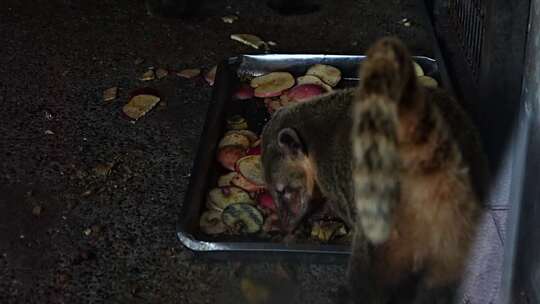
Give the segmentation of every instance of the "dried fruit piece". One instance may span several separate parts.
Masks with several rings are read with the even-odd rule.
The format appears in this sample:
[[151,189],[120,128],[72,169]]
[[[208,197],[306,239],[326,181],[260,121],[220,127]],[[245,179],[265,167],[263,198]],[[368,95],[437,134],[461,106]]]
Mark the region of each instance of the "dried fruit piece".
[[178,76],[188,79],[190,79],[196,77],[200,75],[201,71],[200,69],[185,69],[178,72],[177,75]]
[[238,100],[245,100],[253,98],[254,94],[254,91],[252,87],[246,84],[242,84],[237,90],[234,94],[234,96],[233,97]]
[[107,102],[116,99],[117,97],[118,88],[116,87],[112,87],[107,89],[103,92],[103,100]]
[[217,70],[217,66],[213,66],[205,75],[204,77],[207,83],[211,86],[213,86],[215,81],[216,73]]
[[131,119],[137,120],[143,116],[153,108],[161,100],[158,96],[142,94],[134,96],[123,108],[123,112]]
[[296,86],[289,91],[286,96],[290,101],[294,101],[301,102],[306,101],[314,97],[322,94],[325,93],[323,88],[320,86],[313,84],[302,84],[304,85],[300,85]]
[[422,68],[417,62],[413,61],[413,64],[416,76],[419,77],[424,75],[424,72]]
[[240,159],[246,155],[246,151],[243,147],[237,146],[226,146],[219,149],[217,158],[219,163],[225,168],[229,170],[234,171],[236,162]]
[[161,79],[167,76],[168,76],[168,71],[162,68],[158,68],[155,72],[155,76],[159,79]]
[[221,148],[227,146],[239,146],[245,148],[243,149],[247,149],[249,148],[251,143],[248,137],[238,133],[233,133],[223,137],[219,143],[218,148]]
[[424,76],[426,75],[418,77],[418,82],[422,85],[426,87],[433,88],[437,88],[438,86],[438,82],[433,78],[429,76]]
[[295,83],[294,77],[290,73],[286,72],[274,72],[251,79],[250,86],[255,88],[254,95],[257,97],[272,97],[281,95],[281,92],[292,87]]
[[255,35],[249,34],[232,34],[230,37],[231,39],[252,47],[256,49],[258,49],[266,44],[261,38]]
[[210,191],[208,196],[209,198],[208,205],[209,209],[214,209],[219,211],[224,209],[228,206],[232,204],[242,203],[249,204],[255,204],[255,201],[251,198],[247,192],[239,188],[231,186],[232,187],[215,188]]
[[229,130],[231,131],[227,131],[224,136],[227,136],[233,134],[240,134],[248,138],[250,142],[250,144],[252,144],[258,140],[258,136],[253,132],[249,130]]
[[316,76],[312,75],[306,75],[297,78],[297,85],[308,84],[313,84],[321,86],[327,92],[329,92],[333,90],[333,88],[327,84],[322,81],[321,79]]
[[251,193],[258,192],[262,191],[265,187],[257,185],[244,178],[241,174],[236,174],[231,181],[232,185],[233,185]]
[[147,81],[154,80],[155,78],[155,73],[153,69],[149,69],[144,73],[143,74],[140,78],[141,81]]
[[255,184],[260,186],[264,186],[265,182],[263,176],[261,159],[261,155],[249,155],[238,160],[236,164],[236,171],[238,172],[249,181]]
[[267,216],[263,225],[263,231],[268,232],[276,232],[281,231],[279,217],[277,213],[273,213],[269,215],[271,216]]
[[221,212],[214,210],[206,210],[201,216],[199,221],[199,225],[202,231],[207,234],[211,235],[224,233],[226,231],[226,227],[221,218]]
[[341,79],[341,71],[335,67],[329,65],[321,64],[316,64],[311,66],[306,73],[306,75],[310,75],[315,76],[322,80],[325,83],[333,87],[337,85]]
[[218,187],[227,187],[232,185],[232,179],[239,173],[235,172],[230,172],[230,173],[223,175],[219,178],[217,183]]
[[239,19],[238,16],[234,15],[230,15],[222,17],[222,21],[225,23],[231,24],[235,22],[235,21]]
[[242,117],[238,115],[235,115],[227,119],[227,129],[232,130],[240,130],[247,129],[248,127],[247,121]]
[[250,204],[244,203],[238,203],[229,205],[224,209],[222,215],[222,219],[225,224],[236,232],[245,233],[251,234],[260,231],[263,224],[263,217],[259,210]]

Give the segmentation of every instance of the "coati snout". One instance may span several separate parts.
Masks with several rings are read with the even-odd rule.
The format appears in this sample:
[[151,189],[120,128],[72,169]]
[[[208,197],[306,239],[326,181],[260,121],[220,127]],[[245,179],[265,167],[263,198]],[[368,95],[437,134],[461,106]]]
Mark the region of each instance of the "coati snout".
[[285,128],[279,131],[275,140],[267,140],[263,142],[262,156],[266,181],[279,213],[282,229],[286,232],[292,232],[298,225],[310,209],[310,203],[314,195],[315,185],[315,175],[314,166],[309,157],[308,152],[297,131],[291,128]]

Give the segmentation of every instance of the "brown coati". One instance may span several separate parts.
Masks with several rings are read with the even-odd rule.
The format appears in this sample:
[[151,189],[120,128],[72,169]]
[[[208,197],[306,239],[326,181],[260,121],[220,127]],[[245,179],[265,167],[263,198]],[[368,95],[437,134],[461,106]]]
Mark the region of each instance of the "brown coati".
[[348,268],[348,274],[353,300],[363,303],[387,303],[400,293],[415,278],[416,291],[410,303],[448,303],[459,281],[482,208],[480,196],[485,180],[487,167],[478,136],[471,122],[458,103],[442,90],[423,87],[418,84],[409,52],[396,38],[384,38],[373,45],[361,65],[360,82],[357,88],[332,92],[307,102],[285,107],[276,112],[262,132],[262,162],[268,187],[277,205],[283,225],[288,231],[293,231],[301,220],[321,198],[354,230],[352,252]]

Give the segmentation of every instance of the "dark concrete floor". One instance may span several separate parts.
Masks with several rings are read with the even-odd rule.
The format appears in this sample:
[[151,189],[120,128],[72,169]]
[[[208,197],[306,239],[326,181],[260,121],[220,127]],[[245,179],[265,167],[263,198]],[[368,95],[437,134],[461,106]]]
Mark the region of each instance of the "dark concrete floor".
[[[0,303],[241,303],[240,280],[251,275],[272,280],[293,289],[280,303],[332,303],[339,285],[343,282],[345,265],[274,262],[243,264],[228,262],[210,263],[196,258],[182,248],[175,237],[175,225],[182,203],[212,90],[207,84],[174,76],[144,84],[136,80],[148,66],[178,69],[194,67],[209,68],[223,58],[253,50],[229,39],[231,33],[249,32],[277,43],[277,51],[346,54],[360,54],[378,37],[392,33],[405,39],[416,55],[432,55],[425,24],[418,24],[413,0],[375,1],[326,1],[321,12],[303,16],[281,17],[266,8],[263,1],[207,1],[206,16],[182,20],[165,20],[147,16],[142,1],[1,0],[0,8]],[[163,103],[134,125],[118,115],[130,91],[148,84],[163,93]],[[110,104],[102,101],[102,90],[113,86],[120,87],[119,98]],[[236,12],[240,18],[233,24],[225,24],[219,17]],[[108,175],[98,169],[105,164],[115,164]],[[413,25],[405,28],[400,21],[407,16]],[[36,206],[43,208],[38,216],[32,213]],[[137,65],[133,62],[140,56],[145,62]]]

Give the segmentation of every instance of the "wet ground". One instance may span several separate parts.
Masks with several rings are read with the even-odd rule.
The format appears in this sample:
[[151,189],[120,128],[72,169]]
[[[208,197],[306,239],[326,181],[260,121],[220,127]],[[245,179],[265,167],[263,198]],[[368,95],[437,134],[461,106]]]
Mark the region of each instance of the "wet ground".
[[[413,0],[373,1],[338,0],[325,2],[321,11],[309,15],[282,17],[265,7],[264,1],[208,1],[202,17],[173,20],[148,16],[141,1],[70,0],[30,1],[2,0],[0,7],[0,303],[243,303],[241,280],[251,276],[266,279],[265,288],[282,287],[283,293],[272,293],[280,303],[332,303],[344,278],[344,263],[330,264],[273,262],[263,263],[209,262],[197,258],[181,247],[175,236],[175,226],[182,204],[211,95],[212,88],[202,80],[187,80],[173,75],[144,84],[137,79],[150,66],[179,70],[185,68],[209,68],[224,58],[254,50],[229,39],[231,33],[251,33],[276,42],[275,51],[298,53],[360,54],[379,36],[393,34],[403,38],[416,55],[433,56],[424,23],[419,25]],[[134,124],[122,118],[120,112],[130,91],[143,86],[152,86],[161,92],[163,100],[158,107]],[[102,91],[113,86],[119,87],[119,97],[113,102],[103,102]],[[237,14],[240,19],[232,24],[223,23],[220,16]],[[403,26],[402,18],[409,18],[411,26]]]

